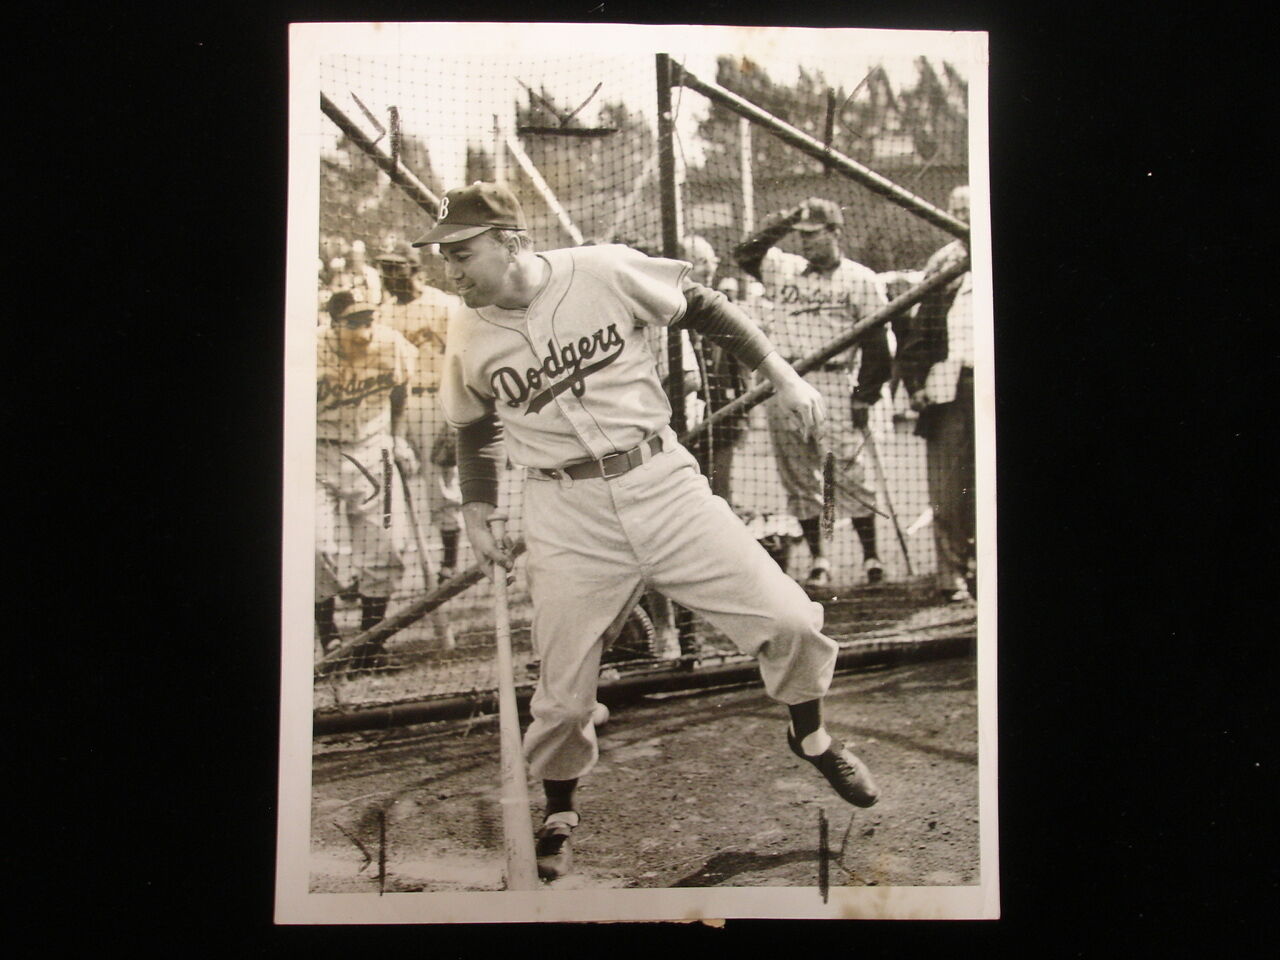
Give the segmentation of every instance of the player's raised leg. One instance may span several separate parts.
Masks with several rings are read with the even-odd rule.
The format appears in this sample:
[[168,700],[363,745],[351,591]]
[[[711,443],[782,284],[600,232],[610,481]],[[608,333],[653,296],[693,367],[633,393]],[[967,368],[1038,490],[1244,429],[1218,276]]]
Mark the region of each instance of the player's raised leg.
[[824,614],[821,605],[809,600],[800,586],[780,569],[723,501],[712,496],[691,455],[679,448],[614,483],[632,482],[661,490],[665,495],[655,499],[677,506],[664,517],[641,517],[643,500],[637,500],[627,526],[651,531],[636,547],[654,586],[707,619],[743,651],[757,657],[767,693],[789,707],[791,723],[786,739],[793,752],[815,766],[844,800],[862,807],[875,804],[879,791],[864,763],[824,729],[821,701],[831,683],[838,648],[835,642],[821,632]]

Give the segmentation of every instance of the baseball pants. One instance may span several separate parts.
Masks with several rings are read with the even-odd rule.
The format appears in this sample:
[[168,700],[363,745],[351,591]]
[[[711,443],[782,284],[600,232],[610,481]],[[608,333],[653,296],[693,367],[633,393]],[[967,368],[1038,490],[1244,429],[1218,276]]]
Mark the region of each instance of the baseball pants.
[[344,533],[349,537],[352,566],[361,595],[373,597],[390,597],[404,570],[397,526],[390,521],[403,513],[403,501],[393,459],[391,439],[386,436],[375,436],[359,443],[316,442],[316,558],[315,600],[323,600],[338,593],[344,585],[340,575],[340,540]]
[[[822,393],[827,412],[827,439],[836,458],[836,511],[838,516],[860,517],[873,515],[876,499],[874,491],[866,485],[863,461],[864,436],[852,423],[851,390],[847,374],[841,370],[806,373],[806,380]],[[794,420],[781,410],[776,400],[766,401],[767,422],[781,482],[787,498],[788,513],[802,521],[821,517],[823,503],[823,449],[816,439],[806,439],[799,433]]]
[[530,473],[524,487],[524,529],[528,552],[528,578],[533,605],[533,639],[542,669],[531,703],[532,720],[523,743],[533,776],[564,781],[582,776],[597,762],[598,748],[591,714],[595,701],[603,633],[641,582],[697,613],[727,635],[742,652],[756,656],[767,693],[785,705],[822,698],[831,682],[838,646],[821,632],[824,612],[766,553],[724,501],[713,496],[692,455],[664,430],[665,451],[614,480],[549,480]]

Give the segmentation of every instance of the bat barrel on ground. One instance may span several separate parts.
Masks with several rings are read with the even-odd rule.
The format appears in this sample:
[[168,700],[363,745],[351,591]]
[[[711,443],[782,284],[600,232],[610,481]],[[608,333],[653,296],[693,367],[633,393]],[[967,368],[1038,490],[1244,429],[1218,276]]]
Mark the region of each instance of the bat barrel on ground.
[[[498,677],[501,767],[501,784],[500,803],[503,820],[507,883],[508,890],[534,890],[539,888],[531,822],[526,770],[524,762],[515,691],[507,589],[507,572],[498,562],[493,567],[495,634],[497,652],[496,665]],[[506,516],[496,513],[487,520],[493,536],[500,544],[504,541]]]
[[883,493],[890,518],[903,554],[906,567],[909,576],[915,576],[905,537],[893,506],[886,477],[869,424],[863,431],[865,445],[870,454],[880,487]]

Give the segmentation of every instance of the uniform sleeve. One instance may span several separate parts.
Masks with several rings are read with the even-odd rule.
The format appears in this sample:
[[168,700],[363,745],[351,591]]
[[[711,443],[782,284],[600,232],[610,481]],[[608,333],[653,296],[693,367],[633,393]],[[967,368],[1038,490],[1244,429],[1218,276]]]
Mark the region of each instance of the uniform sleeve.
[[[867,403],[874,403],[880,398],[882,385],[891,377],[892,366],[885,323],[880,323],[863,335],[859,340],[861,359],[858,369],[858,382],[853,392],[854,398]],[[889,302],[884,283],[873,271],[867,270],[859,276],[857,297],[860,311],[857,321],[865,320]]]
[[689,306],[681,322],[683,326],[708,338],[753,371],[774,348],[768,338],[743,310],[719,293],[699,284],[689,284],[684,291]]
[[[948,352],[946,318],[959,284],[955,282],[926,295],[909,321],[905,335],[899,337],[898,364],[900,376],[910,392],[914,393],[922,388],[932,365],[947,358]],[[957,249],[955,245],[949,244],[934,253],[926,264],[925,278],[935,275],[949,265]]]
[[766,290],[772,295],[784,283],[785,263],[786,254],[775,247],[770,247],[759,264],[759,275]]
[[500,487],[499,472],[502,450],[502,427],[495,414],[491,414],[459,429],[456,442],[461,496],[464,503],[476,501],[498,504]]
[[494,409],[492,394],[480,390],[470,381],[466,363],[467,345],[467,327],[460,316],[454,315],[450,319],[438,397],[447,422],[458,429],[473,423],[492,413]]
[[619,254],[613,261],[613,277],[615,289],[636,319],[643,323],[658,326],[667,326],[681,318],[686,308],[686,303],[682,288],[683,280],[692,267],[689,263],[657,257],[650,257],[625,247],[618,247]]
[[394,382],[396,386],[406,385],[416,372],[417,350],[403,335],[391,328],[387,328],[392,339],[393,371]]

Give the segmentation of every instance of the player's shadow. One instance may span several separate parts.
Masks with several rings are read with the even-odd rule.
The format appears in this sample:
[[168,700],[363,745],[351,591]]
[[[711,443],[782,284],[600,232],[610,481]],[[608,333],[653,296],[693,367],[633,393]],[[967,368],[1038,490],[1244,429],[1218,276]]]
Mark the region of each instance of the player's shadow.
[[729,851],[719,853],[710,858],[699,870],[674,882],[671,887],[707,887],[723,885],[729,878],[748,872],[768,869],[798,862],[817,862],[818,852],[810,850],[796,850],[774,854],[763,854],[747,852]]

